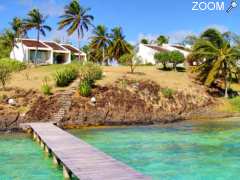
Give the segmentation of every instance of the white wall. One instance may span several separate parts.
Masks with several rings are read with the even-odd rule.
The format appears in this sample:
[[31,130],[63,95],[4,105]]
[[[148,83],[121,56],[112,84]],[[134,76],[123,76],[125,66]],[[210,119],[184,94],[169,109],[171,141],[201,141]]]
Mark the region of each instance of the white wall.
[[[149,63],[156,64],[155,61],[154,57],[155,53],[159,52],[158,51],[146,46],[147,45],[141,44],[139,44],[137,54],[137,56],[141,57],[143,62],[141,63],[145,64]],[[173,51],[176,50],[182,53],[185,57],[186,58],[189,54],[189,52],[187,51],[182,50],[171,46],[172,45],[164,44],[163,43],[162,48],[163,48],[169,51]]]
[[137,56],[141,57],[141,58],[143,62],[141,63],[145,64],[150,63],[155,64],[155,62],[154,55],[157,51],[142,44],[139,44],[137,55]]
[[10,57],[11,59],[15,59],[22,62],[27,62],[28,58],[28,52],[27,48],[23,45],[21,44],[23,43],[18,42],[11,52],[10,55]]

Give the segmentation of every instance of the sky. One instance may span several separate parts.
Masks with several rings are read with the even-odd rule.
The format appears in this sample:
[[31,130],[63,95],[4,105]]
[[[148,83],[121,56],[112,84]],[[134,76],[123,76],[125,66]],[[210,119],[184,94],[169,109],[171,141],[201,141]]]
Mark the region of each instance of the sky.
[[[133,44],[138,42],[141,38],[146,37],[150,39],[154,39],[159,35],[165,35],[169,36],[172,43],[176,43],[181,42],[186,35],[191,34],[199,34],[207,28],[212,27],[218,28],[221,32],[228,31],[232,31],[236,33],[240,33],[240,6],[235,9],[229,14],[225,13],[230,4],[231,0],[167,0],[80,0],[80,3],[85,7],[91,8],[90,13],[95,17],[94,21],[94,25],[103,24],[107,26],[109,30],[116,26],[121,26],[125,35],[127,40]],[[55,38],[69,40],[74,44],[76,44],[76,34],[68,38],[64,29],[63,31],[57,31],[57,23],[59,20],[59,16],[64,12],[64,6],[72,0],[0,0],[0,31],[3,31],[4,29],[9,27],[9,22],[15,17],[24,18],[31,8],[39,8],[43,14],[48,15],[47,24],[51,26],[53,30],[43,39],[51,40]],[[193,1],[206,3],[219,2],[225,3],[225,10],[223,11],[212,10],[200,11],[193,11]],[[91,32],[88,32],[82,42],[83,45],[88,41],[91,36]],[[36,38],[36,31],[30,31],[29,34],[30,38]],[[203,8],[205,4],[201,3],[201,7]]]

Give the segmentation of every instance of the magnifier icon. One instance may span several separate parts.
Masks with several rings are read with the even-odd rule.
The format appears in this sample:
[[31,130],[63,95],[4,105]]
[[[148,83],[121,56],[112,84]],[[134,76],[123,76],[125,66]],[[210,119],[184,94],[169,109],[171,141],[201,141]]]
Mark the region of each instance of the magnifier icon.
[[230,13],[232,10],[233,9],[237,7],[238,5],[237,1],[236,0],[232,0],[231,4],[227,11],[227,13]]

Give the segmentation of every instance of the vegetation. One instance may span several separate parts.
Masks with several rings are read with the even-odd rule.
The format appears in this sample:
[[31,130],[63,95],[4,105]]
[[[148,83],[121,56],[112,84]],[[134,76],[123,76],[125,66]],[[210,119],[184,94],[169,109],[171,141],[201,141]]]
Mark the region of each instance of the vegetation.
[[52,93],[52,88],[48,83],[48,79],[46,76],[43,81],[42,87],[41,88],[44,95],[51,95]]
[[195,71],[199,73],[199,78],[205,85],[210,87],[214,84],[217,79],[223,80],[224,84],[225,93],[225,97],[228,97],[228,90],[230,87],[232,76],[233,71],[237,70],[236,60],[240,58],[240,53],[239,49],[235,47],[231,47],[231,46],[223,37],[221,33],[213,29],[209,29],[202,34],[200,39],[196,43],[193,48],[193,53],[192,51],[193,56],[198,57],[198,62],[199,66],[196,67]]
[[173,69],[176,70],[177,65],[184,62],[185,58],[183,54],[181,52],[177,51],[174,51],[170,52],[160,52],[155,54],[154,57],[157,64],[160,63],[163,65],[163,69],[166,70],[167,70],[167,65],[168,63],[172,63],[173,65]]
[[137,65],[139,65],[141,61],[140,59],[141,58],[137,56],[135,52],[131,52],[131,53],[124,54],[124,55],[120,57],[119,61],[121,64],[130,66],[130,72],[133,73],[134,73],[135,69],[136,69]]
[[[78,41],[79,51],[80,49],[80,42],[81,38],[83,38],[85,31],[88,31],[90,26],[92,25],[92,22],[94,19],[93,15],[87,14],[90,9],[87,8],[87,9],[83,7],[80,5],[78,0],[72,0],[69,5],[65,6],[64,13],[60,18],[61,18],[60,22],[58,23],[59,27],[59,29],[64,29],[62,28],[68,27],[67,31],[68,33],[68,35],[72,35],[73,33],[77,31]],[[80,51],[79,53],[79,61],[80,59]]]
[[72,82],[78,77],[78,70],[77,66],[75,66],[71,64],[72,65],[67,65],[59,70],[54,74],[55,83],[57,87],[65,87],[67,86]]
[[84,80],[80,82],[79,87],[79,94],[84,97],[87,97],[91,95],[91,90],[92,88],[90,84],[89,85],[89,81],[85,80]]
[[8,67],[11,72],[16,72],[26,69],[26,64],[23,63],[18,61],[7,58],[2,58],[4,59],[0,59],[0,65],[3,65],[8,66]]
[[144,38],[140,41],[142,44],[149,44],[148,40]]
[[83,81],[84,80],[88,82],[90,86],[93,86],[94,85],[96,80],[98,80],[102,79],[103,73],[103,72],[100,66],[96,64],[89,62],[86,63],[80,67],[80,79]]
[[182,43],[184,45],[190,45],[191,46],[195,44],[198,38],[197,36],[193,35],[189,35],[185,37]]
[[163,88],[161,91],[164,97],[167,98],[172,98],[175,92],[173,89],[167,88]]
[[170,55],[169,52],[158,52],[160,53],[156,53],[154,56],[155,59],[157,64],[160,63],[163,65],[163,69],[166,70],[167,68],[167,63],[168,63],[170,59]]
[[11,49],[14,47],[16,42],[14,32],[12,30],[6,29],[2,34],[0,38],[0,46],[2,54],[0,56],[2,58],[9,57]]
[[176,69],[177,65],[184,62],[185,58],[183,54],[181,52],[177,51],[172,51],[170,54],[170,62],[173,63],[173,68],[176,72]]
[[167,44],[169,42],[169,38],[165,36],[161,35],[157,38],[156,43],[160,46],[164,44]]
[[[46,36],[46,34],[45,30],[50,31],[51,31],[51,27],[45,24],[47,17],[48,16],[43,16],[39,10],[37,9],[33,9],[28,13],[28,17],[25,19],[24,20],[23,25],[26,30],[35,29],[37,30],[37,42],[41,41],[40,40],[40,34],[44,36]],[[37,64],[37,57],[39,45],[38,44],[40,43],[37,43],[36,48],[34,60],[34,63]]]
[[110,37],[107,31],[107,28],[103,25],[98,25],[94,30],[92,39],[91,46],[97,53],[101,53],[99,54],[96,54],[96,56],[101,56],[100,54],[102,54],[102,61],[103,63],[108,64],[106,56],[109,56],[108,49],[111,43]]
[[120,57],[125,54],[128,53],[130,53],[132,49],[131,45],[125,40],[125,35],[124,37],[122,29],[121,27],[117,27],[113,29],[112,28],[111,39],[112,43],[110,47],[109,48],[110,57],[113,59],[117,60],[119,62]]
[[1,63],[0,66],[0,83],[3,89],[4,90],[8,81],[10,80],[11,74],[11,70],[9,66],[5,64]]

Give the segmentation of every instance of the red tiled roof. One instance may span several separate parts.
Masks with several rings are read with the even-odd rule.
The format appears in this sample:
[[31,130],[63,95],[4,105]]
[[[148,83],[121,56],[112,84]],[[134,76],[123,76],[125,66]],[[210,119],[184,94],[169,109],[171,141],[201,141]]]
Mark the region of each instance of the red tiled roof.
[[79,53],[79,50],[78,49],[71,46],[72,45],[67,45],[65,44],[61,46],[63,46],[63,47],[71,51],[71,53]]
[[54,42],[43,42],[52,48],[54,50],[66,51],[66,50],[56,43]]
[[168,50],[159,46],[147,45],[146,46],[160,52],[164,52],[168,51]]
[[22,42],[25,46],[30,47],[37,47],[38,46],[40,48],[49,48],[42,43],[35,40],[31,40],[25,39],[23,40],[22,41]]

